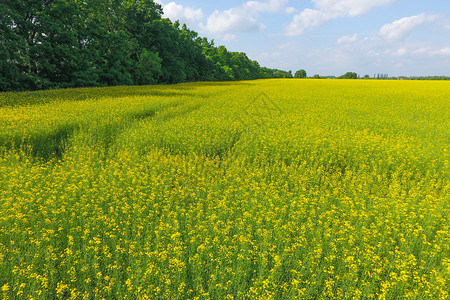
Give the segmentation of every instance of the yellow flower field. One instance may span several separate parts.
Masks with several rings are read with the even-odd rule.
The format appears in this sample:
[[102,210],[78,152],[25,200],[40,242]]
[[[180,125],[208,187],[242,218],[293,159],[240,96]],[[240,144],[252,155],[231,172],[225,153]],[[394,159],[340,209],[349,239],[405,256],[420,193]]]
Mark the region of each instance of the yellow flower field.
[[446,82],[409,81],[284,79],[220,83],[191,83],[176,85],[55,90],[46,92],[0,93],[0,298],[9,299],[448,299],[450,288],[450,84]]

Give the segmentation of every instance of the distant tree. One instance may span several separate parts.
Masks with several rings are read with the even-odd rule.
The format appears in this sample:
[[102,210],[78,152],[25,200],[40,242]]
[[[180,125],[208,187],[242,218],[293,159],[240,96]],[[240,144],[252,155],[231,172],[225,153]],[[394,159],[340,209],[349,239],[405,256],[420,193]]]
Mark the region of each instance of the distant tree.
[[377,74],[376,79],[388,79],[389,78],[388,74],[379,74],[381,73]]
[[273,73],[272,78],[292,78],[292,72],[285,71],[276,69],[273,69],[272,72]]
[[450,77],[446,76],[413,76],[411,77],[401,76],[397,78],[400,80],[450,80]]
[[364,75],[363,79],[370,79],[370,76],[366,74],[367,75]]
[[320,78],[319,74],[316,74],[311,78],[316,79],[320,79],[321,77]]
[[294,77],[297,78],[306,78],[307,76],[307,74],[305,70],[303,69],[296,71]]
[[347,72],[347,73],[339,77],[341,79],[357,79],[358,77],[357,73],[353,72]]

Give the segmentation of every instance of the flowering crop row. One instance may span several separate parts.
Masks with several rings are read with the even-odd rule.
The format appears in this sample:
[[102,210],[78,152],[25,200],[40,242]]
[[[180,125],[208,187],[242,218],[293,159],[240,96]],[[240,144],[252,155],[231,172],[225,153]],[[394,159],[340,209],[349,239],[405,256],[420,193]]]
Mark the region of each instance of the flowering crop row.
[[450,85],[445,82],[302,80],[289,79],[223,83],[192,83],[172,86],[128,87],[8,94],[0,96],[9,105],[0,105],[0,297],[10,299],[401,299],[448,299],[450,287],[450,195],[449,171]]

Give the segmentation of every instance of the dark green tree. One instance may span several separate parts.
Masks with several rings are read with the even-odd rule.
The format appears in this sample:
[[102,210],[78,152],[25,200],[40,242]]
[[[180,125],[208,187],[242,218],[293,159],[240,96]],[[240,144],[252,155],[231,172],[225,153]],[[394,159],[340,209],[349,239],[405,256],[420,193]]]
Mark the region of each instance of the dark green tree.
[[292,71],[264,68],[241,52],[231,52],[224,46],[215,46],[213,41],[209,41],[178,22],[173,23],[168,19],[162,19],[162,8],[152,0],[9,0],[0,2],[0,91],[40,89],[68,87],[137,84],[172,83],[202,80],[246,80],[262,78],[292,78]]
[[157,53],[150,52],[144,48],[140,56],[136,66],[135,83],[140,84],[154,84],[158,82],[158,79],[162,72],[162,65],[161,67],[162,60]]
[[294,77],[297,78],[306,78],[307,76],[307,74],[305,70],[303,69],[296,71]]
[[19,16],[16,7],[20,7],[20,1],[0,1],[0,91],[18,90],[22,89],[23,83],[25,80],[21,67],[27,59],[23,53],[26,48],[25,40],[20,35],[15,20],[21,17]]
[[358,78],[357,73],[353,72],[347,72],[347,73],[337,78],[344,79],[356,79]]
[[150,51],[159,53],[160,58],[162,58],[162,73],[160,78],[162,83],[177,83],[186,81],[185,62],[181,57],[183,49],[181,48],[179,40],[180,40],[178,29],[169,19],[160,19],[153,22],[150,30],[149,49]]

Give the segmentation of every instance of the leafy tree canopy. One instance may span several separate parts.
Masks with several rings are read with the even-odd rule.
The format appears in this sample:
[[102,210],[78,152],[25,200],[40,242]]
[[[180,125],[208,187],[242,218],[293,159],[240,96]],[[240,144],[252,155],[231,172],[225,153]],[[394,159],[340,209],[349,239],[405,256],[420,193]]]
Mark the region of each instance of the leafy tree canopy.
[[294,77],[297,78],[306,78],[307,76],[307,74],[305,70],[303,69],[296,71]]
[[162,7],[152,0],[119,0],[109,1],[87,0],[9,0],[0,2],[0,91],[12,91],[71,87],[137,84],[176,83],[187,81],[244,80],[263,78],[292,78],[292,72],[264,68],[241,52],[230,52],[223,46],[216,47],[213,41],[209,41],[178,22],[173,23],[168,19],[162,19]]

